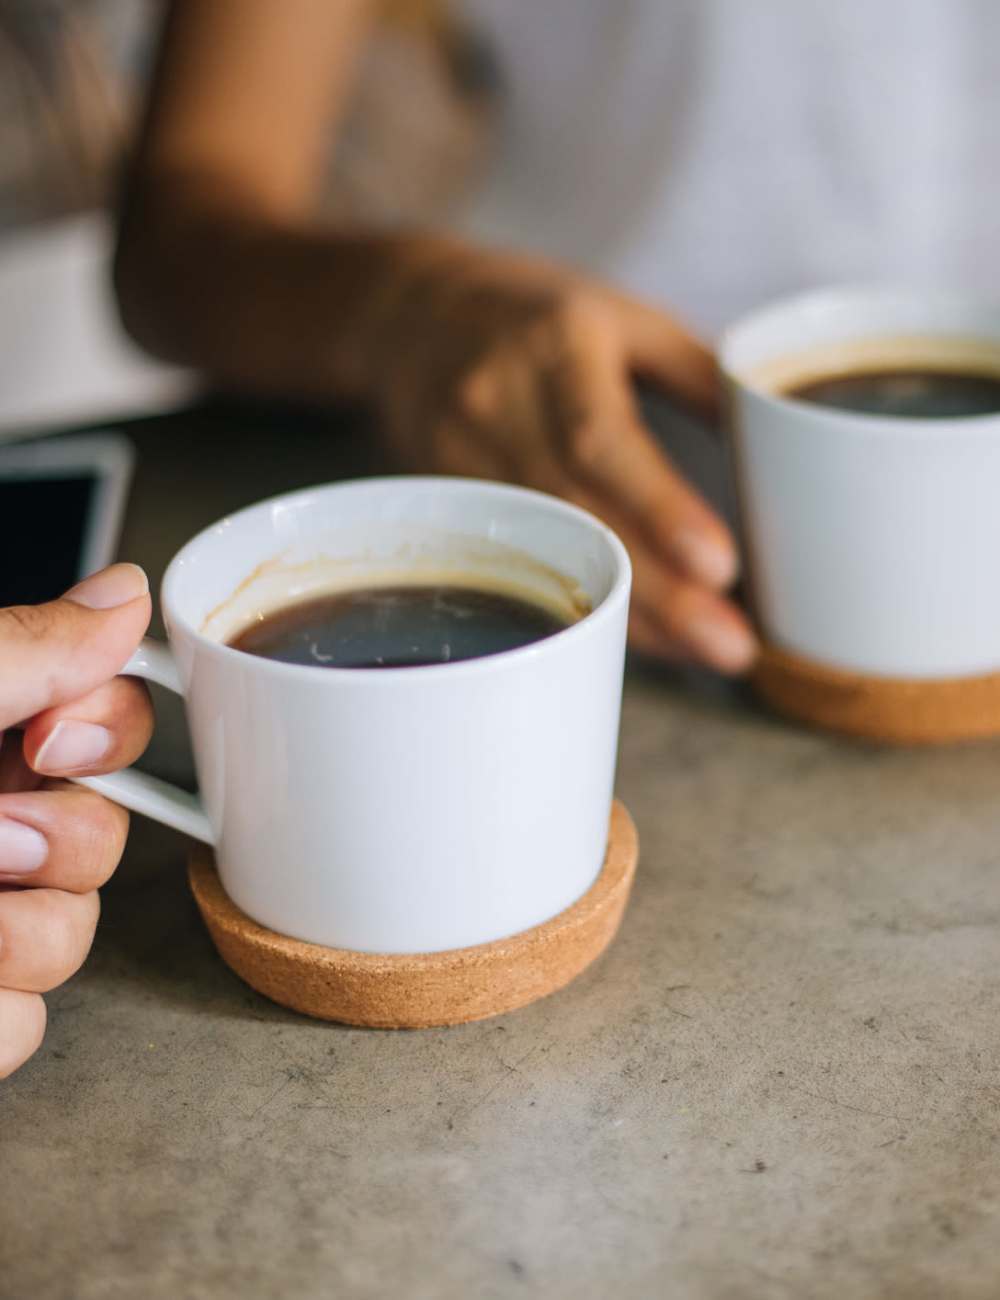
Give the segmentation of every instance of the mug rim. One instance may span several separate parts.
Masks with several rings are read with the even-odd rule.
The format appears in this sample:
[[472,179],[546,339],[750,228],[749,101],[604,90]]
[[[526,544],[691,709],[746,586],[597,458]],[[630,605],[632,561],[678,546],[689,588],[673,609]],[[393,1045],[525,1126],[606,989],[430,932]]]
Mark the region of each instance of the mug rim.
[[[621,603],[629,600],[632,571],[627,550],[615,532],[589,511],[543,491],[490,480],[461,477],[399,474],[347,479],[313,485],[258,500],[209,524],[187,540],[169,561],[160,586],[160,602],[169,641],[174,639],[174,629],[179,626],[202,650],[223,662],[253,663],[255,670],[277,678],[344,684],[348,682],[394,686],[401,683],[482,674],[558,651],[559,647],[615,616]],[[212,639],[177,609],[172,592],[187,555],[197,545],[210,544],[211,537],[252,513],[282,504],[291,506],[318,493],[362,487],[391,487],[397,485],[423,486],[525,500],[548,513],[561,515],[584,525],[601,539],[611,555],[613,574],[608,594],[591,610],[571,624],[535,642],[483,656],[441,664],[390,667],[336,667],[288,663],[242,652],[229,644]]]
[[[957,427],[971,435],[996,436],[1000,433],[1000,412],[943,417],[889,415],[820,406],[753,385],[736,367],[731,357],[741,335],[796,313],[855,305],[859,310],[878,305],[912,303],[980,316],[993,315],[996,323],[998,351],[1000,355],[1000,304],[997,300],[951,288],[885,283],[857,283],[814,288],[773,299],[741,315],[722,330],[717,344],[718,371],[729,384],[767,406],[785,411],[791,408],[817,425],[836,426],[842,434],[846,423],[858,432],[899,437],[929,437],[946,433],[953,438]],[[970,336],[976,336],[976,327],[969,325]]]

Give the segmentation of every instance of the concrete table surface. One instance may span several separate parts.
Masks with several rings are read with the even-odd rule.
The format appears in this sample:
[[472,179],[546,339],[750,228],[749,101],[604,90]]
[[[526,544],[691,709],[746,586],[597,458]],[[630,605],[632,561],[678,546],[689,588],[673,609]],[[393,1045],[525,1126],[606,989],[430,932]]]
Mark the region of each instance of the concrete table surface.
[[[104,916],[88,966],[49,1000],[50,1028],[42,1051],[0,1092],[0,1295],[6,1300],[255,1300],[272,1297],[690,1300],[803,1297],[969,1300],[1000,1296],[1000,745],[917,752],[878,751],[790,728],[758,711],[740,691],[633,668],[625,692],[619,789],[641,828],[642,859],[634,898],[615,946],[569,989],[514,1015],[448,1031],[366,1032],[311,1022],[260,999],[221,966],[202,929],[184,882],[182,840],[137,818],[126,861],[104,894]],[[232,416],[161,421],[135,430],[143,464],[123,551],[156,571],[191,530],[240,501],[359,468],[361,441],[330,438],[314,427],[285,435]],[[181,769],[175,716],[158,739],[153,766]]]

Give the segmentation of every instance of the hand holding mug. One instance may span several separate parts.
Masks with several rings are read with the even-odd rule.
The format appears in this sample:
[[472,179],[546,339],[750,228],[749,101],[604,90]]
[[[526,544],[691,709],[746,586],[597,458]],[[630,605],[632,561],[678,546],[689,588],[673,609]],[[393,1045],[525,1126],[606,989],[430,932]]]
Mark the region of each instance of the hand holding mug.
[[630,380],[640,377],[703,413],[714,414],[717,401],[716,365],[711,353],[670,316],[609,287],[529,258],[448,247],[401,294],[384,332],[378,398],[390,446],[410,469],[522,484],[559,496],[599,516],[616,531],[629,549],[635,580],[629,630],[633,646],[657,657],[698,660],[726,673],[748,668],[755,646],[747,621],[724,594],[737,572],[736,550],[726,526],[669,462],[640,416]]
[[113,872],[124,846],[129,817],[120,807],[63,778],[108,772],[133,761],[146,748],[153,721],[145,686],[135,679],[115,676],[133,652],[149,622],[151,607],[146,576],[134,565],[119,564],[87,579],[58,600],[45,605],[0,609],[0,918],[0,1079],[19,1067],[39,1047],[46,1022],[42,995],[70,977],[84,961],[92,942],[99,911],[98,889]]

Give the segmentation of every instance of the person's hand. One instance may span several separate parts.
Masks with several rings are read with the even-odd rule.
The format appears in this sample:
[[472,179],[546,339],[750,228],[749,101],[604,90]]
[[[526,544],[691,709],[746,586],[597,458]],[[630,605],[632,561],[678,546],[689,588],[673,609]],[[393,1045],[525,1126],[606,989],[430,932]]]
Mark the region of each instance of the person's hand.
[[87,579],[59,600],[41,606],[0,608],[0,924],[0,1079],[19,1067],[39,1047],[45,1028],[45,1007],[41,994],[61,984],[80,967],[90,949],[99,911],[97,889],[113,872],[124,846],[129,818],[121,808],[60,776],[106,773],[131,762],[144,750],[153,722],[145,687],[135,679],[115,677],[137,645],[149,622],[151,607],[146,576],[135,565],[119,564]]
[[612,526],[628,547],[635,572],[629,637],[636,648],[662,657],[695,659],[728,673],[746,669],[756,649],[746,618],[724,595],[737,573],[736,549],[726,527],[671,465],[640,418],[630,380],[640,376],[712,417],[717,403],[716,365],[710,353],[666,314],[554,267],[518,258],[450,248],[414,273],[393,309],[392,322],[382,341],[377,400],[389,445],[410,468],[516,482],[557,494],[594,512]]

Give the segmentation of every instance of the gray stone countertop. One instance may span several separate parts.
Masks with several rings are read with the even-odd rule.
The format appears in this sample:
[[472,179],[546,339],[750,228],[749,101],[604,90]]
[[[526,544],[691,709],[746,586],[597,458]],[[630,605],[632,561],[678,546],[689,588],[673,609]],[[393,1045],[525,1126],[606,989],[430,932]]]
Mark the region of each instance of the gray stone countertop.
[[[88,966],[49,1000],[50,1028],[42,1051],[0,1090],[0,1296],[7,1300],[260,1300],[266,1297],[697,1300],[834,1297],[970,1300],[1000,1296],[1000,746],[885,752],[794,729],[761,713],[741,691],[633,667],[625,689],[619,790],[641,829],[642,861],[632,902],[615,946],[568,990],[512,1015],[451,1030],[383,1033],[318,1024],[265,1002],[218,961],[185,888],[182,840],[137,818],[126,861],[105,892],[102,925]],[[308,428],[282,438],[232,414],[161,421],[134,429],[143,464],[122,552],[154,572],[194,528],[244,500],[358,469],[358,444]],[[161,771],[183,768],[179,717],[166,718],[152,760]]]

